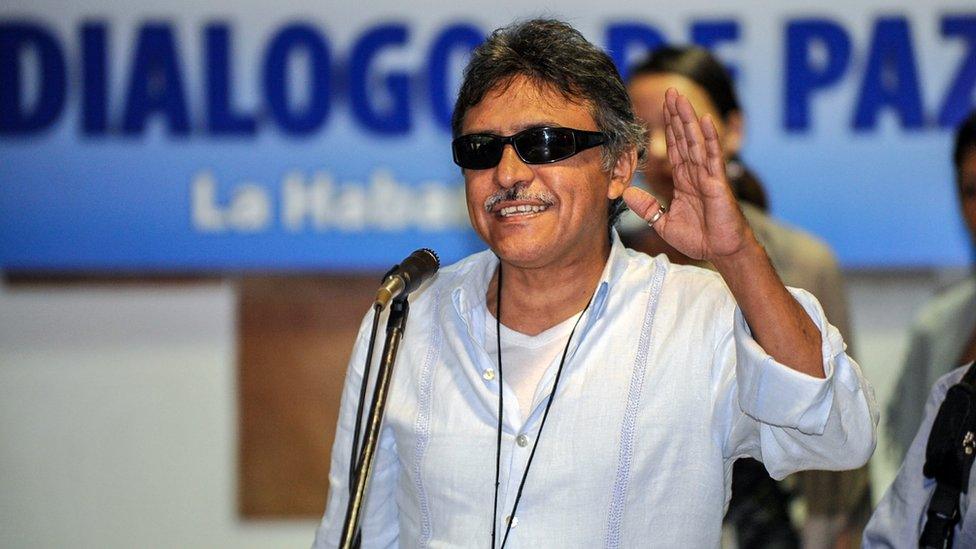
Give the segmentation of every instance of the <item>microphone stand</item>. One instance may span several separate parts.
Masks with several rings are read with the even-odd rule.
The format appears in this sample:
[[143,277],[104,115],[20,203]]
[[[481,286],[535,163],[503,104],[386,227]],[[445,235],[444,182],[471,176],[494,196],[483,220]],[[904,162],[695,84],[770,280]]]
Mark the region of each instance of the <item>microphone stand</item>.
[[[358,547],[360,543],[359,524],[368,478],[378,441],[386,405],[393,368],[400,343],[402,339],[409,310],[409,304],[405,295],[394,300],[390,306],[390,312],[387,324],[387,332],[381,359],[378,370],[363,446],[356,465],[355,478],[348,502],[341,538],[340,547],[347,549]],[[364,378],[363,383],[369,381]]]

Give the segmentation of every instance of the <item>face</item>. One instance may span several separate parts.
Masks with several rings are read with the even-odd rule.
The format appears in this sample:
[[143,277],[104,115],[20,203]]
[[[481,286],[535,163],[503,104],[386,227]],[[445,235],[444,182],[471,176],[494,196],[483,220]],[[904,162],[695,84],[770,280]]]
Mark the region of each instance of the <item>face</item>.
[[957,177],[962,213],[968,229],[972,238],[976,239],[976,147],[972,147],[962,156],[962,161],[957,173]]
[[638,75],[632,79],[628,87],[635,113],[645,124],[648,130],[648,139],[647,159],[643,169],[644,177],[653,193],[663,199],[670,200],[673,187],[670,163],[667,158],[663,109],[666,89],[673,87],[680,93],[688,98],[699,116],[710,114],[715,124],[726,157],[738,151],[741,138],[740,120],[737,114],[734,119],[723,121],[710,97],[703,88],[688,78],[674,73]]
[[[507,263],[526,268],[537,268],[597,260],[597,254],[607,254],[609,249],[607,218],[608,199],[619,198],[630,179],[635,164],[623,159],[609,172],[602,169],[602,147],[593,147],[564,160],[549,164],[529,165],[520,159],[511,145],[506,145],[500,163],[492,168],[480,170],[463,169],[469,217],[476,231],[498,256]],[[531,127],[556,126],[594,131],[598,128],[586,104],[569,101],[562,95],[517,76],[509,85],[495,88],[465,114],[461,134],[482,133],[509,136]]]

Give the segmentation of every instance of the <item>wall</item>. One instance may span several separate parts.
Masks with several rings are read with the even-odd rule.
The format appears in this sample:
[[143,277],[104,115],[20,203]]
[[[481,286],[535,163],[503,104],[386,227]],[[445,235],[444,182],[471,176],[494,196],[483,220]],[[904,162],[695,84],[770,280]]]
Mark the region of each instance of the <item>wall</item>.
[[185,548],[248,547],[308,547],[314,531],[314,522],[253,524],[237,520],[236,481],[236,428],[235,288],[233,283],[208,283],[199,285],[98,287],[81,286],[4,289],[0,294],[0,467],[0,547],[12,548],[74,547],[83,548],[176,547]]

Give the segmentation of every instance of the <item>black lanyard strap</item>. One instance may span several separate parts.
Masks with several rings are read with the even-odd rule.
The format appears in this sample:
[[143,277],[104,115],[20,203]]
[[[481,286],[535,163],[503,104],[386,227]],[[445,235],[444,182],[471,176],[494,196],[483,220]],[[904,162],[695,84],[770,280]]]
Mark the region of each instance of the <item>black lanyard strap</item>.
[[[558,386],[572,340],[580,321],[588,309],[592,301],[592,296],[575,322],[565,345],[555,377],[550,395],[545,408],[535,440],[521,479],[513,506],[508,518],[505,531],[500,548],[503,549],[510,533],[523,492],[529,470],[531,466],[548,416],[557,391]],[[498,498],[500,480],[500,459],[502,432],[503,402],[503,376],[500,329],[501,323],[502,266],[500,261],[497,273],[496,322],[497,364],[499,385],[498,418],[496,444],[496,465],[491,548],[495,549],[496,539]]]
[[919,546],[925,548],[941,548],[951,547],[955,528],[960,520],[960,496],[968,491],[970,473],[976,454],[976,366],[971,365],[959,383],[949,388],[932,425],[926,448],[926,460],[922,471],[925,476],[936,480],[936,489],[928,505],[925,525],[919,540]]

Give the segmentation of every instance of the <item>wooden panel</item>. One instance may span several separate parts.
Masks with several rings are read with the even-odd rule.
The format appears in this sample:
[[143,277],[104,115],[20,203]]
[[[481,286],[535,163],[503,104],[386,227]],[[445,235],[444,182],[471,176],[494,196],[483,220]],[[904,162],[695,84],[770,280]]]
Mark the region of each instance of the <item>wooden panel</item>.
[[304,277],[250,277],[242,280],[239,295],[239,418],[240,422],[239,511],[244,518],[276,518],[321,517],[325,505],[330,454],[340,396],[348,360],[360,321],[372,302],[380,274],[356,276]]

